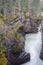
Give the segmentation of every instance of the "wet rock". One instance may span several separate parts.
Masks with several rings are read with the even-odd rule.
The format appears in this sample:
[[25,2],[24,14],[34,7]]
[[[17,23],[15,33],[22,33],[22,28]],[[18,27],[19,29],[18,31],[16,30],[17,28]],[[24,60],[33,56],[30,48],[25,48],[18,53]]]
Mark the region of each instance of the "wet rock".
[[[19,20],[19,18],[16,20],[10,23],[6,22],[10,25],[8,27],[8,25],[3,23],[4,26],[5,24],[4,29],[8,31],[6,33],[4,30],[5,34],[4,36],[3,36],[5,40],[6,47],[7,49],[5,50],[7,50],[5,54],[7,59],[8,59],[8,65],[12,65],[10,64],[14,65],[18,64],[16,65],[24,63],[28,61],[30,61],[30,54],[25,52],[25,47],[24,49],[25,45],[25,35],[26,33],[30,33],[31,32],[32,33],[33,31],[33,33],[38,31],[37,25],[35,24],[34,20],[30,19],[32,18],[26,17],[26,18],[23,23],[21,22],[23,21]],[[13,26],[13,30],[12,28]],[[22,24],[23,24],[23,25],[22,26]],[[19,25],[20,25],[20,26],[19,27]],[[7,26],[7,27],[6,28],[6,26]],[[3,29],[3,28],[2,27],[2,29]],[[17,30],[16,31],[16,29],[17,29]]]
[[40,59],[43,60],[43,20],[41,24],[41,29],[42,41],[42,48],[40,54]]
[[25,52],[15,53],[17,54],[11,53],[11,50],[9,53],[8,60],[8,64],[6,65],[12,65],[10,64],[14,65],[17,65],[22,64],[26,62],[30,61],[30,54]]
[[25,33],[34,33],[38,32],[38,28],[36,23],[35,22],[35,21],[28,17],[27,17],[24,22],[24,24],[23,28]]

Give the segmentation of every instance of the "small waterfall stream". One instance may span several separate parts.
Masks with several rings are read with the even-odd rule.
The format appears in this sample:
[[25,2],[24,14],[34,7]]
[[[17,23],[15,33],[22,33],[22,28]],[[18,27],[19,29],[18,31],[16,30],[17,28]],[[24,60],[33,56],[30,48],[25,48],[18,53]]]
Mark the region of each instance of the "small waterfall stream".
[[41,49],[42,44],[41,35],[40,28],[38,32],[39,33],[31,33],[26,35],[25,45],[25,49],[28,54],[29,51],[31,58],[30,56],[31,59],[29,60],[31,61],[22,65],[43,65],[43,61],[41,61],[39,57]]

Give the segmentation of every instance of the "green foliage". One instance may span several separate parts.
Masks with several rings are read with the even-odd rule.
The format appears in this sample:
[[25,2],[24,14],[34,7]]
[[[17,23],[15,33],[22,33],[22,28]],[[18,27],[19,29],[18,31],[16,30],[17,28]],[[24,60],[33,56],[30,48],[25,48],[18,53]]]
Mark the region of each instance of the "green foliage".
[[32,10],[33,14],[35,14],[36,15],[39,11],[40,4],[40,0],[33,0],[32,6]]
[[6,46],[5,48],[4,42],[3,35],[0,35],[0,52],[2,52],[2,53],[6,51]]
[[6,48],[3,43],[4,43],[3,37],[4,36],[0,34],[0,65],[7,65],[7,59],[5,58],[5,54],[4,53],[6,49]]
[[[33,13],[33,15],[39,15],[40,12],[40,0],[0,0],[0,12],[3,12],[2,10],[4,10],[4,13],[6,15],[7,14],[8,17],[10,15],[11,16],[15,12],[15,8],[18,7],[19,10],[20,10],[19,8],[21,8],[21,11],[29,11],[30,13]],[[20,4],[19,3],[20,2]],[[36,14],[36,13],[38,13]],[[19,5],[20,5],[20,6]],[[15,14],[16,14],[16,13]]]
[[7,65],[7,59],[6,59],[4,54],[2,53],[0,53],[0,65]]
[[15,38],[16,40],[20,40],[20,39],[22,36],[22,34],[18,33],[19,34],[15,34]]
[[22,11],[26,11],[28,7],[28,0],[21,0],[21,9]]

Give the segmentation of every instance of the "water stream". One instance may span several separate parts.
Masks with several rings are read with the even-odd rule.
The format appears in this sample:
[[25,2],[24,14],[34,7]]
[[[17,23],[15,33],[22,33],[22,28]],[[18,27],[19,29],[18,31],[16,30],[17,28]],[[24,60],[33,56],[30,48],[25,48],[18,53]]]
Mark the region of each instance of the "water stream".
[[31,61],[22,65],[43,65],[43,61],[42,60],[41,61],[39,57],[41,49],[42,43],[41,36],[41,32],[40,31],[37,33],[31,34],[27,34],[26,37],[25,45],[25,49],[28,54],[29,51],[31,58],[30,56],[31,59],[29,60]]

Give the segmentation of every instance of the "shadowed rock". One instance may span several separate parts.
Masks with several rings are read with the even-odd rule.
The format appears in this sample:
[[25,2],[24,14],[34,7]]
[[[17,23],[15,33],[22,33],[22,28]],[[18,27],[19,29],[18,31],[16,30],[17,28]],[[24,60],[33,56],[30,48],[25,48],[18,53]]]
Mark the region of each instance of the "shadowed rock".
[[28,33],[32,32],[31,33],[33,32],[37,32],[38,30],[38,29],[34,21],[35,20],[30,19],[32,18],[27,17],[26,19],[22,21],[21,18],[16,18],[18,19],[11,21],[13,22],[7,22],[9,21],[0,23],[0,27],[1,33],[0,34],[3,34],[3,36],[6,46],[6,50],[5,54],[8,61],[8,65],[16,65],[24,63],[28,61],[30,61],[30,54],[25,52],[25,47],[24,49],[25,45],[25,34]]
[[41,24],[41,29],[42,41],[42,48],[40,54],[40,59],[43,60],[43,20]]

